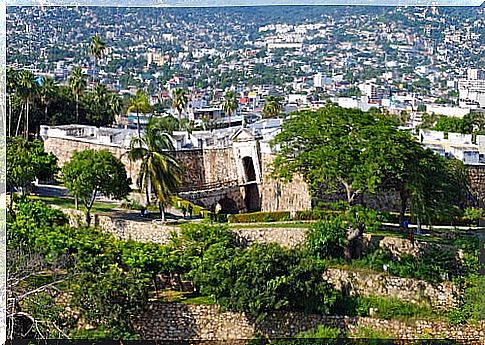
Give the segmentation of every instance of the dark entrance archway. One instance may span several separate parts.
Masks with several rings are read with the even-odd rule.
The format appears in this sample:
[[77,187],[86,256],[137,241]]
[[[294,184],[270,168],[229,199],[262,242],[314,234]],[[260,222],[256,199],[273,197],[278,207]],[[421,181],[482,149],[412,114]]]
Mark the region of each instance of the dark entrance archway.
[[257,183],[251,183],[253,184],[246,185],[245,188],[245,204],[248,211],[257,211],[261,209],[261,201],[260,197],[259,190]]
[[220,207],[221,205],[221,209],[220,213],[225,214],[235,214],[239,213],[239,209],[236,202],[233,199],[225,197],[219,201]]
[[243,164],[245,173],[246,181],[247,182],[257,181],[256,180],[256,175],[252,157],[248,157],[248,156],[243,158]]

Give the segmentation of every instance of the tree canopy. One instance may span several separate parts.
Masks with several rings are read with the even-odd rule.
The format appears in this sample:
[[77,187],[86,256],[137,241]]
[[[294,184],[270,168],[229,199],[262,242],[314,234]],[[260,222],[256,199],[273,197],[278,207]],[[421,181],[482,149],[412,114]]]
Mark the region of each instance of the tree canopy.
[[74,153],[70,161],[65,164],[62,169],[62,180],[72,195],[81,199],[86,209],[86,220],[89,225],[91,223],[90,212],[96,198],[99,194],[116,199],[121,199],[130,193],[130,180],[127,176],[125,167],[121,161],[106,150],[94,150],[90,149]]

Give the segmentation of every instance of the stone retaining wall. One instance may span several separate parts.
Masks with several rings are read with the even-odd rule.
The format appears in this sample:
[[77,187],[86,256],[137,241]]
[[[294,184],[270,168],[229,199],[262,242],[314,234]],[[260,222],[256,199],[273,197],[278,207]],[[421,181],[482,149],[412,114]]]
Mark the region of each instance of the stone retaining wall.
[[[166,244],[171,232],[180,230],[177,226],[165,225],[156,220],[153,221],[140,219],[138,220],[131,220],[123,219],[125,213],[121,210],[119,214],[115,213],[113,215],[101,214],[92,216],[92,224],[97,226],[106,231],[113,234],[121,239],[130,239],[142,242],[154,242],[162,244]],[[304,244],[306,229],[302,228],[260,228],[256,224],[253,228],[241,228],[232,230],[242,243],[250,244],[255,243],[276,243],[291,248]],[[374,248],[378,247],[390,250],[395,256],[400,256],[404,254],[416,255],[426,251],[433,247],[441,248],[444,250],[456,250],[452,246],[416,241],[413,243],[407,239],[395,237],[389,237],[378,235],[368,234],[364,234],[364,243],[366,248]],[[70,209],[61,209],[69,216],[71,225],[77,226],[84,222],[84,212]],[[460,251],[457,255],[461,255]]]
[[434,284],[421,280],[405,278],[370,272],[328,268],[324,275],[324,279],[333,285],[337,290],[344,291],[346,295],[377,296],[395,298],[409,302],[416,303],[428,302],[433,308],[442,309],[449,309],[457,305],[456,297],[461,293],[451,282],[446,282]]
[[437,338],[443,338],[466,339],[468,344],[482,344],[485,340],[485,322],[475,325],[451,326],[443,322],[417,321],[411,324],[406,324],[402,322],[363,317],[323,316],[289,312],[269,315],[265,321],[256,324],[253,319],[243,313],[231,312],[222,312],[218,306],[212,305],[190,305],[152,302],[148,309],[137,321],[137,328],[145,339],[187,340],[187,339],[214,340],[249,339],[256,335],[274,338],[293,337],[300,332],[309,330],[323,324],[338,328],[353,333],[359,327],[370,327],[394,334],[398,338],[410,339],[427,335]]

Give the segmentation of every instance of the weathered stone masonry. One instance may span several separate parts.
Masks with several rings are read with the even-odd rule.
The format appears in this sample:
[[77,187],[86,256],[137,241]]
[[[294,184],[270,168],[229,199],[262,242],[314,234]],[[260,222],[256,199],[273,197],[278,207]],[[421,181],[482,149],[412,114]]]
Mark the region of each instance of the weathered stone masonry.
[[409,324],[397,321],[376,319],[367,317],[351,317],[312,315],[288,312],[271,314],[265,321],[257,324],[249,317],[243,313],[229,312],[222,312],[218,306],[210,305],[194,305],[155,303],[151,303],[148,309],[137,321],[137,328],[145,339],[185,340],[189,339],[216,340],[249,339],[256,335],[278,338],[293,337],[300,332],[312,329],[321,324],[339,328],[345,331],[355,332],[357,326],[376,328],[394,334],[397,338],[414,339],[418,335],[428,335],[435,338],[462,339],[468,344],[473,345],[483,344],[485,340],[485,321],[475,325],[451,326],[443,322],[434,322],[419,320]]

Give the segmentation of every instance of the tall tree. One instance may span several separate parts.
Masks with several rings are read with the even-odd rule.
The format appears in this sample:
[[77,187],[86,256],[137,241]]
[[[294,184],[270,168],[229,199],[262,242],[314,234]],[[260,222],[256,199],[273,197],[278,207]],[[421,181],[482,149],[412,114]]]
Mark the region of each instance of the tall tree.
[[187,105],[188,101],[187,90],[181,88],[177,88],[173,93],[172,100],[172,107],[177,110],[178,113],[179,129],[181,128],[181,115],[182,113],[185,109]]
[[165,221],[165,207],[170,204],[172,195],[178,190],[180,183],[179,172],[180,174],[180,166],[170,153],[174,148],[171,138],[167,133],[163,132],[158,123],[150,120],[143,138],[140,137],[132,138],[128,155],[131,161],[141,160],[141,165],[137,183],[146,194],[147,204],[150,204],[150,193],[153,188],[159,205],[161,219]]
[[134,97],[130,98],[129,102],[128,111],[129,112],[136,112],[137,118],[137,125],[138,137],[141,137],[140,130],[140,119],[139,117],[140,113],[145,114],[149,113],[153,110],[152,109],[149,103],[148,98],[146,94],[143,90],[137,90],[137,91]]
[[6,78],[6,87],[8,106],[8,120],[7,129],[8,127],[7,134],[9,136],[11,136],[12,132],[11,134],[12,128],[11,129],[12,121],[12,106],[13,96],[16,92],[18,87],[18,73],[14,69],[9,67],[8,69],[7,67]]
[[[99,61],[104,55],[106,48],[105,44],[102,40],[100,36],[97,34],[93,36],[92,36],[90,45],[89,50],[90,55],[95,59],[95,63],[96,67],[98,67],[98,63]],[[94,73],[93,75],[93,82],[94,80]]]
[[91,92],[87,94],[84,101],[86,109],[88,110],[86,116],[86,120],[90,123],[96,126],[104,126],[111,125],[114,120],[114,114],[112,106],[110,103],[111,97],[111,92],[103,85],[98,83]]
[[57,86],[54,79],[51,77],[43,77],[40,89],[40,100],[44,107],[44,123],[48,123],[47,122],[49,118],[48,113],[48,109],[50,105],[55,99],[58,93]]
[[239,105],[237,98],[236,100],[236,95],[233,91],[229,91],[224,95],[224,99],[222,104],[222,108],[224,112],[228,115],[229,119],[229,127],[231,127],[231,115],[238,109]]
[[[29,123],[30,108],[38,91],[38,85],[34,78],[34,75],[30,71],[26,70],[22,70],[19,74],[18,85],[18,90],[19,94],[23,101],[25,109],[24,135],[26,139],[28,138],[30,121]],[[19,116],[19,120],[17,127],[16,135],[18,135],[19,126],[20,124],[21,116]]]
[[130,181],[127,175],[125,167],[121,161],[106,150],[95,151],[90,149],[74,153],[70,161],[63,166],[62,171],[62,178],[63,182],[73,196],[77,197],[82,200],[86,210],[86,221],[89,226],[91,220],[90,212],[97,196],[100,192],[105,196],[120,200],[131,192]]
[[83,93],[86,88],[87,84],[85,77],[85,74],[82,73],[82,69],[80,67],[76,67],[72,69],[70,78],[69,79],[69,85],[72,92],[75,96],[76,100],[76,122],[79,123],[79,99],[80,97]]
[[123,99],[117,94],[113,92],[109,94],[109,100],[110,108],[114,115],[117,120],[122,113],[123,111]]
[[279,115],[283,108],[280,97],[272,96],[266,96],[265,101],[262,112],[265,118],[277,117]]

